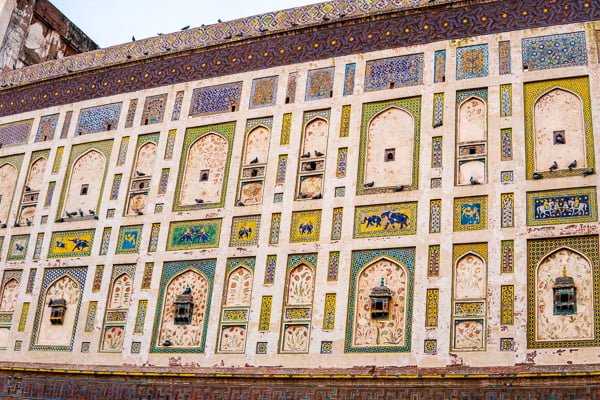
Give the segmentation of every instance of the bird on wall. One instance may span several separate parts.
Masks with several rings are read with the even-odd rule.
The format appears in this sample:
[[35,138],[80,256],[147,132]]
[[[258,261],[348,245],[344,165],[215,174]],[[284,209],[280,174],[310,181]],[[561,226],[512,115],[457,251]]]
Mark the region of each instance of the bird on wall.
[[190,25],[187,25],[183,27],[182,26],[181,30],[184,31],[190,28]]
[[137,41],[136,40],[135,36],[132,36],[132,40],[131,38],[132,42],[133,42]]
[[575,168],[577,167],[577,160],[575,160],[571,162],[568,166],[569,171],[570,171]]
[[558,169],[558,165],[556,161],[554,161],[552,165],[549,168],[550,171],[554,171],[554,170]]
[[202,199],[195,199],[195,202],[198,204],[203,204],[204,202],[204,200]]
[[245,203],[243,201],[239,201],[235,204],[238,206],[245,206]]
[[364,185],[365,188],[370,188],[374,187],[375,183],[374,181],[366,183]]
[[400,192],[404,190],[405,188],[405,186],[403,185],[399,185],[401,186],[396,187],[394,191],[396,192]]
[[136,175],[139,177],[147,176],[146,175],[146,174],[142,172],[138,171],[136,171]]
[[594,168],[589,168],[591,169],[588,169],[582,172],[582,176],[586,177],[587,176],[595,174],[595,172]]
[[259,161],[258,157],[255,157],[254,159],[250,161],[250,164],[257,164]]
[[314,199],[322,199],[322,195],[323,194],[319,193],[315,195],[311,198]]
[[307,194],[302,192],[300,192],[299,195],[300,198],[305,199],[311,197]]
[[311,156],[311,152],[308,152],[303,154],[302,153],[301,158],[310,158]]
[[532,179],[538,180],[543,178],[543,175],[539,173],[535,172],[537,173],[533,173],[532,177],[534,178]]
[[471,185],[477,185],[481,184],[476,178],[472,177],[470,177],[469,181]]
[[315,151],[315,156],[320,157],[324,156],[324,153],[320,152],[316,150]]

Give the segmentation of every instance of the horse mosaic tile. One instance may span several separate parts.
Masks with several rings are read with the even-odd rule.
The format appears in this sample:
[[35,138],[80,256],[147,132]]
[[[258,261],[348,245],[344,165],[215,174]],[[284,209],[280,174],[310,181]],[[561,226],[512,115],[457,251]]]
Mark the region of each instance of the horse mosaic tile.
[[173,222],[170,224],[166,250],[171,251],[187,250],[209,248],[217,248],[219,244],[222,220],[220,219],[212,219],[208,220],[185,221]]
[[173,121],[177,121],[180,119],[183,103],[184,95],[184,91],[178,91],[175,96],[174,104],[171,119]]
[[[351,353],[361,352],[368,353],[375,353],[410,352],[411,348],[415,254],[415,248],[398,248],[392,249],[353,251],[350,269],[350,282],[345,340],[345,353]],[[377,319],[373,320],[369,308],[370,303],[369,295],[374,286],[383,285],[393,292],[389,307],[389,323],[380,325]],[[370,330],[375,330],[371,335]]]
[[137,110],[138,100],[139,99],[131,99],[129,103],[128,109],[125,122],[125,128],[129,128],[133,127],[135,115]]
[[100,106],[81,109],[76,130],[76,135],[84,135],[108,131],[115,130],[117,129],[122,106],[121,102]]
[[143,110],[141,121],[141,125],[147,125],[159,123],[162,123],[164,118],[166,102],[167,102],[168,94],[166,93],[164,94],[150,96],[146,98]]
[[10,261],[25,260],[27,253],[28,248],[30,239],[30,235],[13,235],[10,240],[8,252],[7,256],[7,260]]
[[481,77],[487,77],[489,74],[489,52],[487,44],[479,44],[481,45],[476,45],[457,48],[456,52],[457,68],[456,79],[459,80],[476,78]]
[[57,127],[60,114],[56,113],[58,114],[54,114],[41,117],[35,139],[35,142],[40,142],[49,141],[53,140]]
[[265,269],[264,282],[263,280],[264,285],[273,285],[275,281],[275,277],[277,262],[277,256],[275,255],[268,255],[266,261]]
[[193,90],[189,116],[202,116],[235,111],[240,109],[239,108],[243,82],[234,82],[225,84],[208,87],[198,88]]
[[420,85],[423,83],[424,53],[415,54],[377,60],[367,61],[366,66],[364,86],[365,92],[370,92],[387,89]]
[[119,233],[115,254],[134,254],[139,252],[142,236],[143,225],[135,225],[133,226],[125,226],[120,228]]
[[455,232],[462,231],[483,230],[487,229],[488,218],[487,201],[487,196],[479,196],[477,197],[472,197],[458,198],[454,199],[454,211],[453,226]]
[[250,99],[250,109],[275,106],[277,98],[278,76],[272,76],[270,77],[254,79],[252,85]]
[[522,39],[523,57],[523,65],[524,69],[532,71],[566,67],[579,66],[588,64],[586,37],[585,32],[569,33],[529,38]]
[[499,75],[507,75],[511,74],[511,41],[500,41],[498,45],[499,67]]
[[259,240],[260,224],[261,215],[256,215],[252,216],[233,217],[229,246],[233,247],[257,246]]
[[20,121],[0,125],[0,145],[5,146],[22,144],[27,142],[30,133],[32,128],[33,119],[28,120]]
[[417,202],[409,202],[407,203],[401,203],[378,205],[356,207],[354,221],[354,239],[362,238],[381,237],[407,235],[412,235],[417,233]]
[[596,187],[584,187],[579,188],[527,193],[527,226],[551,225],[573,223],[594,222],[598,221],[597,212]]
[[514,200],[514,193],[501,193],[501,228],[510,228],[514,227],[514,207],[515,209]]
[[348,96],[354,94],[355,79],[356,71],[356,63],[349,63],[351,64],[346,64],[345,69],[344,83],[343,96]]
[[314,242],[318,242],[320,238],[321,210],[311,210],[307,211],[301,211],[293,212],[292,215],[290,231],[290,243]]
[[437,50],[434,54],[434,83],[440,83],[445,82],[446,68],[446,50]]
[[305,95],[305,101],[318,100],[332,97],[333,93],[333,86],[335,74],[335,67],[328,67],[326,68],[316,69],[308,71],[306,92]]
[[271,245],[275,245],[279,243],[280,232],[281,228],[281,221],[282,217],[281,213],[273,213],[271,217],[271,222],[269,240],[269,244]]

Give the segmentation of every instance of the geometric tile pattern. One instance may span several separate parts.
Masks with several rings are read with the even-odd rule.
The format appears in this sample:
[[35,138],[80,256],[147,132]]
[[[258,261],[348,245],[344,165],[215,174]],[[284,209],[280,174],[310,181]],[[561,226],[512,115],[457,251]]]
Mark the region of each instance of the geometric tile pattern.
[[24,332],[26,327],[28,314],[30,306],[30,302],[24,302],[22,306],[21,315],[19,320],[18,331],[19,332]]
[[355,62],[350,64],[346,64],[345,69],[344,85],[343,96],[353,95],[354,90],[355,80],[356,66]]
[[542,70],[556,68],[586,65],[588,64],[585,32],[570,33],[530,38],[524,38],[522,42],[523,52],[523,64],[530,70]]
[[105,227],[103,231],[101,246],[100,250],[99,255],[107,255],[108,253],[109,246],[112,229],[111,227]]
[[265,107],[271,107],[275,105],[276,101],[278,81],[278,76],[274,76],[270,77],[253,79],[250,100],[250,109]]
[[267,354],[268,347],[268,343],[266,342],[257,342],[256,345],[256,354]]
[[107,131],[116,130],[121,112],[122,103],[114,103],[106,105],[82,109],[80,113],[78,125],[76,129],[76,135],[83,135]]
[[129,128],[133,126],[134,122],[135,114],[137,109],[138,99],[132,99],[131,101],[130,99],[127,115],[126,114],[125,128]]
[[151,229],[151,234],[148,247],[148,252],[156,252],[159,238],[160,228],[161,224],[159,223],[153,223]]
[[135,325],[133,333],[136,334],[143,334],[144,332],[144,327],[147,310],[148,302],[148,300],[139,300],[137,313],[135,321]]
[[327,280],[330,281],[337,281],[338,277],[338,273],[340,258],[340,252],[336,251],[332,251],[334,252],[330,252],[329,257],[328,269]]
[[277,256],[275,255],[268,255],[266,261],[264,280],[264,285],[273,285],[275,280],[275,275],[277,263]]
[[33,119],[29,119],[31,120],[27,120],[16,122],[0,125],[0,145],[4,146],[21,144],[27,142],[33,123]]
[[66,138],[69,132],[69,130],[73,114],[73,111],[67,111],[61,132],[61,138]]
[[33,257],[34,260],[39,260],[41,256],[42,246],[43,245],[44,233],[38,233],[36,241],[34,254]]
[[431,168],[442,168],[442,148],[443,140],[442,136],[432,137],[432,145]]
[[457,48],[456,52],[457,68],[456,79],[458,80],[475,78],[480,77],[487,77],[489,73],[489,53],[487,44],[479,44],[481,45],[476,45]]
[[194,89],[192,96],[191,105],[189,115],[194,116],[207,115],[234,111],[239,109],[240,100],[243,82],[234,82],[225,84]]
[[501,129],[501,161],[509,161],[513,159],[513,151],[512,132],[512,128]]
[[127,152],[130,140],[130,137],[124,137],[121,139],[120,146],[117,161],[117,165],[119,166],[123,165],[126,161]]
[[146,290],[151,288],[151,284],[153,272],[154,263],[150,262],[146,262],[145,265],[143,273],[142,280],[141,288],[142,290]]
[[262,296],[260,315],[259,320],[258,327],[258,331],[269,331],[270,327],[271,314],[272,302],[272,296]]
[[514,179],[514,176],[513,171],[501,171],[501,183],[506,184],[513,183]]
[[59,171],[62,162],[62,158],[64,153],[64,146],[63,148],[62,146],[57,148],[54,161],[52,168],[52,174],[57,174]]
[[281,222],[281,213],[273,213],[272,215],[271,222],[270,235],[269,240],[269,244],[274,245],[279,243],[280,228]]
[[160,123],[163,121],[165,110],[165,105],[167,100],[168,94],[159,94],[161,95],[150,96],[146,98],[143,112],[141,122],[142,125],[147,125],[151,124]]
[[444,93],[435,93],[433,101],[434,101],[433,108],[434,106],[433,113],[433,127],[435,128],[439,127],[443,125],[444,100]]
[[430,355],[434,355],[437,354],[437,340],[435,339],[426,339],[424,342],[424,354]]
[[342,229],[343,219],[343,208],[334,208],[333,213],[332,225],[331,240],[334,241],[341,240]]
[[287,113],[283,115],[281,132],[280,141],[280,145],[288,145],[290,141],[291,130],[292,126],[292,113]]
[[514,285],[501,285],[501,309],[500,320],[502,325],[510,325],[514,324]]
[[293,72],[289,74],[288,79],[286,91],[286,99],[285,103],[287,104],[291,104],[295,103],[295,99],[297,87],[298,72]]
[[430,245],[428,252],[428,277],[435,277],[439,276],[440,264],[440,245]]
[[315,69],[308,72],[306,92],[305,100],[307,101],[328,98],[332,97],[333,85],[335,73],[335,67],[326,67],[328,68]]
[[336,176],[338,178],[342,178],[346,176],[346,171],[348,155],[348,149],[349,148],[345,147],[343,148],[339,148],[338,151],[337,161]]
[[41,117],[36,135],[35,142],[49,141],[53,139],[58,123],[59,115],[58,113]]
[[37,272],[37,268],[34,268],[30,269],[26,288],[25,293],[30,295],[33,291],[36,276]]
[[104,270],[104,265],[97,265],[95,271],[92,286],[92,293],[99,292],[101,289],[102,282]]
[[281,185],[285,183],[285,178],[287,166],[287,155],[280,155],[278,158],[278,166],[276,179],[276,183],[277,185]]
[[333,342],[331,341],[321,341],[320,355],[321,354],[332,354],[333,350]]
[[342,138],[344,137],[348,137],[350,133],[350,127],[351,109],[351,105],[343,105],[342,108],[341,117],[340,132],[339,136]]
[[167,189],[169,178],[170,173],[170,169],[168,168],[163,168],[161,172],[161,174],[159,184],[158,193],[159,195],[163,195],[167,193]]
[[500,117],[507,117],[512,116],[512,85],[510,84],[500,85]]
[[88,310],[84,330],[84,332],[92,332],[94,329],[95,319],[96,321],[98,302],[96,301],[90,301],[88,306]]
[[325,301],[323,319],[323,330],[325,331],[329,330],[333,330],[335,326],[336,299],[336,293],[327,293],[325,296]]
[[438,323],[438,315],[439,293],[439,289],[435,288],[433,289],[427,289],[426,300],[426,308],[425,327],[428,328],[437,327]]
[[501,243],[501,273],[514,273],[514,240],[502,240]]
[[500,341],[500,351],[509,351],[507,352],[515,351],[515,340],[512,338],[501,338]]
[[166,144],[164,159],[168,160],[172,159],[173,155],[176,137],[177,131],[175,130],[169,130],[167,138],[167,146]]
[[178,121],[180,117],[182,108],[184,95],[184,91],[178,91],[176,94],[173,109],[171,120],[174,121]]
[[122,174],[115,174],[113,180],[112,188],[111,189],[110,200],[117,200],[118,198],[120,187],[122,180]]
[[367,61],[365,74],[364,91],[369,92],[385,89],[413,86],[423,84],[424,53],[415,54],[377,60]]
[[430,200],[430,224],[429,229],[430,233],[441,233],[441,214],[442,204],[441,200]]

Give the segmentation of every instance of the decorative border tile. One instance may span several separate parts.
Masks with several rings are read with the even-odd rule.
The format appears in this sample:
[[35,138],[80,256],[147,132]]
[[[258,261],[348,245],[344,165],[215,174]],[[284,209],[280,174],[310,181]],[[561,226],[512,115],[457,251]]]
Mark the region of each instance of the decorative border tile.
[[501,273],[514,273],[514,240],[501,240]]
[[139,299],[133,334],[144,334],[144,328],[146,316],[148,305],[148,300],[140,300]]
[[523,59],[524,69],[531,71],[542,70],[565,67],[580,66],[588,65],[586,38],[586,32],[574,32],[568,33],[528,38],[522,39]]
[[433,127],[435,128],[439,127],[443,125],[444,111],[444,93],[435,93],[433,99]]
[[440,270],[440,245],[430,245],[428,249],[428,270],[427,277],[438,277]]
[[500,86],[500,117],[508,117],[512,116],[512,84],[505,84]]
[[437,50],[434,54],[434,83],[441,83],[445,82],[446,68],[446,50]]
[[275,280],[275,276],[277,263],[277,255],[268,255],[266,260],[264,280],[263,283],[265,285],[273,285]]
[[423,82],[424,56],[423,52],[417,54],[405,55],[396,57],[367,61],[366,64],[364,87],[364,92],[370,92],[388,89],[421,85]]
[[442,208],[442,200],[430,200],[429,231],[431,233],[441,233]]
[[512,132],[512,128],[501,129],[501,161],[511,161],[513,158],[513,147]]
[[354,94],[355,81],[356,67],[356,63],[349,63],[351,64],[346,64],[345,69],[343,96],[348,96]]
[[498,46],[499,64],[499,75],[506,75],[511,74],[511,41],[500,41]]
[[339,137],[342,138],[349,137],[350,135],[350,123],[351,119],[352,107],[351,105],[344,105],[343,107],[342,105],[341,115],[341,119]]
[[334,330],[335,326],[335,319],[337,298],[335,293],[325,293],[325,299],[323,315],[323,324],[322,329],[325,331],[329,331]]
[[280,139],[280,145],[288,145],[290,142],[291,131],[292,125],[292,113],[287,113],[283,115],[282,120],[282,125]]
[[511,228],[515,226],[514,221],[514,193],[501,193],[501,228]]
[[334,208],[333,211],[332,223],[331,240],[336,241],[341,240],[342,231],[343,223],[343,208],[339,207],[340,208]]
[[271,217],[271,224],[270,229],[269,244],[271,245],[275,245],[279,243],[280,230],[281,220],[282,216],[281,213],[273,213]]
[[151,285],[154,267],[154,263],[152,262],[146,262],[145,265],[142,278],[141,288],[142,290],[146,290],[151,288]]

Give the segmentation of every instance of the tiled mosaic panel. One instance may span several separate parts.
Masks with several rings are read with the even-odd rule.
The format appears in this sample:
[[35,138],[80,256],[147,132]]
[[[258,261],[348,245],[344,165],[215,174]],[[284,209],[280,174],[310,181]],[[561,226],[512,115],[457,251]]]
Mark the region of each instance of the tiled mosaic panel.
[[419,54],[408,55],[390,58],[368,61],[366,65],[364,88],[364,92],[369,92],[386,89],[411,86],[423,84],[424,53]]
[[439,289],[434,288],[432,289],[427,289],[426,296],[426,308],[425,327],[429,328],[438,327],[438,319],[439,297]]
[[334,241],[341,240],[342,229],[343,223],[343,208],[334,208],[333,212],[332,225],[331,240]]
[[138,99],[131,99],[129,103],[127,115],[126,114],[125,128],[129,128],[133,126],[134,122],[135,114],[137,109]]
[[52,202],[53,196],[56,186],[56,182],[49,182],[44,203],[44,207],[46,208],[50,207],[50,206]]
[[272,76],[270,77],[253,79],[250,100],[250,109],[275,106],[276,102],[278,82],[278,76]]
[[489,52],[487,43],[473,46],[460,47],[456,49],[457,53],[456,57],[457,63],[457,68],[456,79],[458,80],[482,77],[487,77],[489,74]]
[[434,101],[433,108],[433,127],[435,128],[439,127],[443,125],[444,109],[444,93],[435,93],[433,100]]
[[445,82],[446,66],[446,50],[439,50],[434,52],[434,83],[440,83]]
[[286,104],[291,104],[295,103],[295,100],[297,88],[298,73],[296,72],[291,72],[288,77],[288,81],[286,91]]
[[342,108],[341,117],[340,132],[339,136],[342,138],[347,137],[350,135],[350,129],[351,109],[351,105],[343,105]]
[[90,301],[88,306],[88,310],[84,329],[85,332],[92,332],[94,329],[95,322],[97,314],[98,302],[96,301]]
[[54,161],[53,164],[52,170],[52,174],[56,174],[59,172],[64,152],[64,146],[63,148],[62,146],[57,148]]
[[148,304],[148,300],[139,300],[134,329],[133,334],[144,334],[144,328],[147,311]]
[[283,193],[275,193],[273,198],[273,202],[276,203],[282,203],[283,201]]
[[428,251],[428,277],[435,277],[439,276],[440,270],[440,245],[430,245]]
[[38,233],[35,245],[34,254],[33,258],[35,259],[33,260],[39,260],[41,256],[42,246],[43,245],[44,233]]
[[343,178],[347,175],[346,174],[348,159],[348,149],[349,148],[345,147],[343,148],[339,148],[338,150],[336,172],[336,177],[339,178]]
[[115,103],[101,106],[82,109],[80,113],[78,124],[76,131],[76,135],[83,135],[107,131],[116,130],[121,112],[122,103]]
[[109,247],[112,229],[113,228],[107,227],[105,229],[104,227],[102,238],[100,251],[99,255],[107,255]]
[[229,112],[239,109],[242,87],[244,82],[235,82],[226,84],[195,89],[192,94],[191,106],[189,115],[194,116],[206,115]]
[[483,230],[487,229],[488,218],[487,211],[487,196],[479,196],[477,197],[454,198],[454,211],[453,226],[455,232],[462,231]]
[[151,234],[148,247],[148,252],[156,252],[157,250],[161,224],[159,223],[153,223],[151,229]]
[[36,268],[32,268],[29,272],[26,289],[25,292],[27,294],[31,294],[33,291],[37,270]]
[[68,134],[70,128],[71,120],[72,122],[73,111],[68,111],[65,116],[65,118],[62,129],[61,130],[61,138],[66,138]]
[[270,327],[271,314],[272,304],[272,296],[262,296],[261,307],[258,328],[259,331],[269,331]]
[[305,97],[306,101],[328,98],[332,97],[334,79],[335,75],[335,67],[328,67],[326,68],[316,69],[308,71],[306,92]]
[[514,181],[514,175],[513,171],[501,171],[501,183],[506,184],[513,183]]
[[16,122],[0,125],[0,145],[6,146],[7,145],[15,145],[19,144],[26,143],[32,128],[33,119],[27,120]]
[[149,262],[145,264],[145,265],[142,278],[141,289],[146,290],[151,288],[152,277],[154,268],[154,263],[150,262]]
[[164,118],[166,102],[167,102],[168,94],[164,94],[156,95],[147,97],[145,101],[141,122],[142,125],[146,125],[158,123],[162,122]]
[[433,168],[442,168],[442,160],[443,140],[442,136],[432,137],[432,144],[431,167]]
[[267,285],[273,285],[275,280],[275,276],[277,261],[277,256],[275,255],[268,255],[266,260],[264,280],[264,284]]
[[327,293],[325,296],[324,312],[323,317],[323,325],[322,327],[324,331],[333,330],[335,327],[336,300],[336,293]]
[[104,265],[97,265],[95,271],[93,280],[92,285],[92,292],[98,292],[101,290],[103,274],[104,272]]
[[513,158],[513,149],[512,132],[512,128],[501,129],[501,161],[511,161]]
[[175,98],[172,115],[171,120],[174,121],[178,121],[180,118],[183,103],[184,95],[184,91],[178,91],[175,96]]
[[565,67],[588,65],[586,38],[585,32],[576,32],[571,33],[554,35],[531,38],[525,38],[522,40],[523,56],[523,68],[531,71]]
[[502,193],[501,196],[501,228],[509,228],[514,227],[514,193]]
[[21,351],[22,349],[22,345],[23,341],[21,340],[16,340],[15,343],[14,347],[14,351]]
[[59,118],[59,113],[41,117],[35,139],[35,142],[40,142],[49,141],[53,139],[56,131]]
[[116,174],[113,179],[112,187],[111,189],[110,200],[114,200],[118,199],[121,184],[122,180],[122,174]]
[[261,215],[253,215],[251,216],[241,216],[233,218],[232,223],[229,246],[234,247],[257,246],[259,241],[259,238]]
[[142,343],[138,341],[133,341],[131,345],[131,354],[139,354],[141,351],[141,347]]
[[500,117],[507,117],[512,116],[512,85],[510,84],[500,85]]
[[139,252],[142,237],[143,225],[134,225],[132,226],[121,226],[119,230],[117,244],[115,254],[134,254]]
[[354,91],[355,81],[356,70],[356,66],[355,62],[350,64],[346,64],[345,69],[343,96],[353,95]]
[[89,353],[90,349],[90,347],[91,343],[86,341],[81,343],[81,353]]
[[345,187],[343,186],[341,187],[336,187],[335,190],[334,195],[336,198],[340,198],[345,197]]
[[500,41],[498,49],[499,55],[499,75],[506,75],[511,74],[511,41]]
[[514,240],[502,240],[501,243],[501,273],[514,273]]
[[159,195],[163,195],[167,193],[167,189],[169,178],[170,173],[170,169],[168,168],[163,168],[161,172],[161,175],[159,184],[158,193]]
[[438,189],[442,187],[442,179],[440,178],[432,178],[431,180],[430,187],[433,189]]
[[267,342],[257,342],[256,347],[256,354],[267,354],[268,344]]
[[283,115],[283,116],[281,132],[280,141],[280,145],[288,145],[290,141],[291,132],[292,124],[292,115],[291,113],[287,113]]
[[500,351],[508,351],[510,352],[515,351],[515,343],[514,338],[501,338],[500,341]]
[[437,340],[435,339],[428,339],[424,340],[424,354],[429,355],[433,355],[437,354]]
[[500,320],[502,325],[514,325],[514,302],[515,294],[513,285],[501,285],[501,309]]
[[597,210],[596,187],[580,187],[582,188],[564,189],[551,191],[533,192],[527,192],[527,225],[532,226],[553,225],[558,224],[577,223],[594,222],[598,221]]
[[7,261],[20,260],[24,260],[28,251],[30,240],[30,235],[13,235],[10,239],[9,249],[7,257]]
[[165,160],[169,160],[173,158],[173,155],[176,138],[177,131],[175,130],[169,130],[167,138],[167,142],[165,150],[165,154],[164,156]]
[[328,269],[327,278],[328,281],[337,281],[340,261],[340,252],[336,251],[329,253]]
[[280,230],[281,222],[281,213],[275,213],[273,214],[272,214],[270,231],[269,244],[274,245],[279,243]]
[[320,354],[332,354],[333,352],[333,342],[331,341],[321,341]]
[[429,229],[430,233],[440,233],[441,231],[442,204],[442,200],[430,200],[430,224]]
[[22,306],[21,313],[19,320],[18,328],[18,332],[24,332],[26,327],[28,314],[29,312],[30,307],[30,303],[28,302],[24,302]]
[[120,166],[125,164],[126,160],[127,153],[130,140],[130,137],[123,137],[121,140],[119,150],[117,161],[117,165]]

